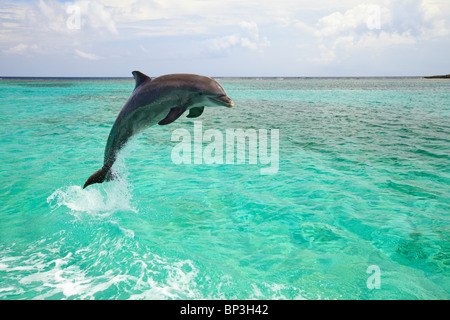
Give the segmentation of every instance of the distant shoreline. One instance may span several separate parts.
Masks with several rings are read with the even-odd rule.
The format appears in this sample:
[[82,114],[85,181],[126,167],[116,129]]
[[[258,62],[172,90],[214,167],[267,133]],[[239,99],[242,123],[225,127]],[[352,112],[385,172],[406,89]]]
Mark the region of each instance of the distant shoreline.
[[427,79],[450,79],[450,74],[446,74],[448,75],[443,75],[427,76],[423,78]]

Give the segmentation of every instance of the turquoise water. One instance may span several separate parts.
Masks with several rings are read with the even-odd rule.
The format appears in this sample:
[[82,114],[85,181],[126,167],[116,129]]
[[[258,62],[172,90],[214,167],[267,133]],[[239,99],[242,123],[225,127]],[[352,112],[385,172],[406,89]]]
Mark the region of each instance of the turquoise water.
[[[414,79],[226,79],[219,80],[236,105],[232,108],[207,109],[197,120],[182,117],[170,125],[151,127],[131,142],[121,155],[115,170],[122,174],[119,180],[82,189],[84,181],[102,165],[104,147],[112,124],[134,87],[133,80],[20,80],[2,79],[0,83],[0,299],[450,299],[450,246],[449,242],[450,180],[450,81]],[[216,129],[224,133],[228,128],[279,129],[279,170],[273,175],[261,175],[262,164],[174,164],[170,154],[177,142],[170,140],[175,129],[186,129],[193,133],[194,121],[202,121],[203,130]],[[373,275],[378,277],[379,287],[369,286]],[[379,272],[372,275],[369,266],[375,266]]]

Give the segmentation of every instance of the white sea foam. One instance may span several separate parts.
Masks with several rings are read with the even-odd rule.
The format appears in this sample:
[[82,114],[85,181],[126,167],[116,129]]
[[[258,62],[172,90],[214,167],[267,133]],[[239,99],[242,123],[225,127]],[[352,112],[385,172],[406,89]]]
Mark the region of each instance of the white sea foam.
[[119,158],[118,164],[112,167],[113,173],[117,178],[114,180],[101,184],[95,184],[85,189],[78,185],[62,187],[53,192],[47,199],[47,203],[53,208],[57,208],[64,206],[70,209],[72,214],[76,216],[81,213],[86,213],[100,217],[104,217],[119,211],[131,211],[136,212],[131,203],[132,193],[132,186],[129,182],[128,184],[126,170],[122,160],[121,162]]
[[[235,299],[243,292],[247,292],[250,299],[304,299],[303,293],[300,289],[287,285],[263,282],[259,283],[251,281],[243,286],[239,279],[228,275],[206,275],[201,266],[189,259],[168,258],[147,251],[151,248],[139,248],[133,239],[119,236],[106,245],[96,243],[92,243],[82,249],[61,254],[61,248],[67,247],[66,241],[73,241],[63,237],[58,239],[59,233],[39,245],[36,241],[23,252],[12,250],[0,250],[0,254],[8,252],[9,257],[4,256],[0,260],[2,270],[9,275],[8,285],[0,289],[0,297],[26,295],[26,299],[102,299],[106,297],[110,299]],[[110,258],[116,261],[130,261],[129,266],[108,262]],[[18,270],[17,265],[23,266],[25,270]],[[22,288],[28,288],[26,293]]]
[[[119,247],[111,247],[105,254],[99,253],[95,244],[87,247],[82,251],[70,252],[62,256],[50,254],[41,254],[35,250],[40,250],[40,246],[31,246],[22,253],[17,252],[14,260],[26,267],[27,273],[1,259],[2,271],[6,271],[10,276],[9,285],[0,288],[0,298],[9,295],[24,295],[23,287],[30,288],[27,293],[27,298],[38,299],[101,299],[106,295],[111,299],[171,299],[196,298],[202,296],[196,284],[199,271],[191,260],[168,259],[151,253],[130,252],[136,257],[128,269],[122,269],[120,264],[110,265],[105,265],[104,256],[114,256],[122,254],[122,245],[128,245],[127,241],[121,238]],[[60,241],[48,241],[46,248],[51,249],[61,248],[66,240],[61,238]],[[80,261],[91,261],[88,268],[79,265]],[[98,272],[106,267],[106,271]]]

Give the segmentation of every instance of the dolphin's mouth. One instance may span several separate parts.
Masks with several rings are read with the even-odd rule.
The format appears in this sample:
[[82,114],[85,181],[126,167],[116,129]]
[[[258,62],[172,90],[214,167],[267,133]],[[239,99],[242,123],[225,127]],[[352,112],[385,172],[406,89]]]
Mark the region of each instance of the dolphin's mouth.
[[228,107],[232,107],[234,106],[234,102],[226,95],[221,95],[214,97],[210,97],[210,99],[216,102],[218,102],[223,105]]

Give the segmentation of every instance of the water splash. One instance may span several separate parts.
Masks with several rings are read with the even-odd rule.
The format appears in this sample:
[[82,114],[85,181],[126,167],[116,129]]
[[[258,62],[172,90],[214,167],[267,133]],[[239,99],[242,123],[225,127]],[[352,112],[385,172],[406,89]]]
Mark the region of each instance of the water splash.
[[115,179],[106,183],[93,185],[86,189],[82,189],[82,187],[77,185],[62,187],[53,192],[47,199],[47,203],[54,209],[64,206],[70,209],[72,214],[76,216],[81,213],[86,213],[94,216],[105,217],[110,215],[118,211],[129,211],[138,212],[131,203],[133,186],[127,180],[128,175],[124,163],[123,158],[119,158],[112,168],[112,172]]

